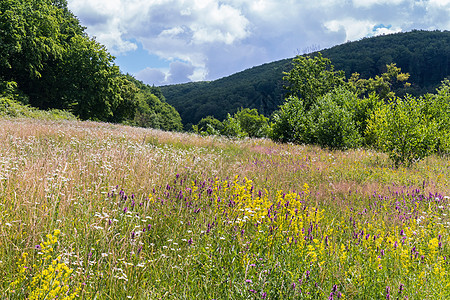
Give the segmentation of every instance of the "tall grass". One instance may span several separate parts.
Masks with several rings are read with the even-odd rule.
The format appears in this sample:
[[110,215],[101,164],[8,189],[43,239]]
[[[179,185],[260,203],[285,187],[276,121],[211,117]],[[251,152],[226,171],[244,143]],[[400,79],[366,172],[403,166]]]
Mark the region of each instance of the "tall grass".
[[333,152],[310,146],[280,145],[264,139],[238,141],[92,122],[17,120],[2,119],[0,127],[0,293],[11,299],[58,299],[76,297],[83,299],[279,299],[293,298],[316,299],[446,298],[450,295],[449,266],[449,227],[450,164],[447,158],[431,157],[410,168],[393,168],[385,155],[366,150]]

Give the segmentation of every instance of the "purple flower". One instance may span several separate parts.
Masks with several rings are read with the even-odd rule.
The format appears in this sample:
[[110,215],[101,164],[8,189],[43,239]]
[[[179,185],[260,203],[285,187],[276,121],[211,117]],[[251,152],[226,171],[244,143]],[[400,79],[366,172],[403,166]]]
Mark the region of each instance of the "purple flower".
[[40,245],[36,245],[35,248],[35,249],[40,250],[42,247]]
[[250,279],[246,279],[245,282],[250,283],[252,283],[252,280]]

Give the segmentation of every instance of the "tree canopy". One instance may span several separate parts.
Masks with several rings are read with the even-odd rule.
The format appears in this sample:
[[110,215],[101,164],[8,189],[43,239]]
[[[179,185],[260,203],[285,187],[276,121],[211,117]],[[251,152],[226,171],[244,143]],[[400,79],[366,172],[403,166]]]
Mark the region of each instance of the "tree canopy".
[[[14,82],[22,95],[20,101],[42,109],[62,109],[70,111],[80,118],[112,122],[121,122],[170,130],[181,130],[181,121],[177,112],[169,105],[155,96],[143,85],[122,74],[114,62],[114,58],[103,45],[88,36],[76,17],[68,9],[66,0],[1,0],[0,5],[0,82]],[[152,119],[152,122],[135,122],[136,114]],[[157,105],[149,104],[150,97]]]

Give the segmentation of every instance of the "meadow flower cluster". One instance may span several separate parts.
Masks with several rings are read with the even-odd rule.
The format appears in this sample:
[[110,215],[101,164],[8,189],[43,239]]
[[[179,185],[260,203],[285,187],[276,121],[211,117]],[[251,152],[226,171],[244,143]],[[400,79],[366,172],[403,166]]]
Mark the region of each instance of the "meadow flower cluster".
[[81,288],[76,288],[71,291],[70,285],[72,270],[62,260],[60,255],[53,259],[55,252],[54,250],[57,245],[60,230],[56,229],[53,234],[46,234],[46,241],[34,246],[38,256],[37,263],[30,265],[31,261],[28,260],[28,252],[23,252],[18,262],[18,278],[10,284],[9,293],[13,298],[42,299],[58,299],[71,300],[78,296]]

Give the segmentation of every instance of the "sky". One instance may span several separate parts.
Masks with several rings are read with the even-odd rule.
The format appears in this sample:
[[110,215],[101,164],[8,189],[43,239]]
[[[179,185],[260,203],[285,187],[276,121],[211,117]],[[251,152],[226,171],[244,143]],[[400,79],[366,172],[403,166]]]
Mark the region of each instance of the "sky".
[[203,80],[215,80],[258,65],[326,48],[367,37],[414,30],[450,30],[450,0],[265,0],[68,0],[69,8],[86,28],[86,32],[102,44],[116,57],[115,61],[123,73],[129,73],[145,83],[157,86]]

